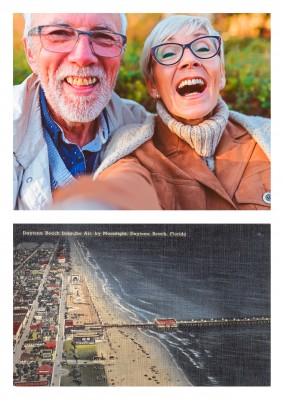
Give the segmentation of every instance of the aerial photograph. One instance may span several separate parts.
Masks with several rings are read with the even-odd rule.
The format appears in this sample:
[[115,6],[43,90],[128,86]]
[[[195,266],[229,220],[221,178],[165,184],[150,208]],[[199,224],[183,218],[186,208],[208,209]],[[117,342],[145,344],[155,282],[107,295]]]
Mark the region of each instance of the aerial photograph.
[[130,386],[180,386],[271,386],[270,304],[271,266],[271,240],[269,224],[14,224],[13,267],[13,373],[13,386]]

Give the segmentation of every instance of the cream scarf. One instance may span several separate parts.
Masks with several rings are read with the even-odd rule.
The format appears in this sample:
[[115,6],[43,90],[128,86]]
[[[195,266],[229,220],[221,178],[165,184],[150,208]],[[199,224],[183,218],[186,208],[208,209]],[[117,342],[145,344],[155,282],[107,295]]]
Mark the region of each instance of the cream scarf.
[[157,102],[156,107],[159,116],[172,132],[176,134],[190,145],[204,160],[210,169],[214,172],[214,155],[219,142],[228,120],[229,114],[229,109],[225,102],[219,97],[218,102],[214,110],[214,115],[207,120],[204,121],[198,125],[194,126],[184,124],[175,120],[168,112],[161,100]]

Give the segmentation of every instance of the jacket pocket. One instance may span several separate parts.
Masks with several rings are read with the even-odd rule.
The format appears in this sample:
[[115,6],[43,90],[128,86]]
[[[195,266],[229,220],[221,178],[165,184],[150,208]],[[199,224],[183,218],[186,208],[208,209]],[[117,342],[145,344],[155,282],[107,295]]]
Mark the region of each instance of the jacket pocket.
[[255,171],[255,173],[251,173],[243,178],[238,188],[235,193],[235,199],[240,209],[248,209],[269,210],[271,206],[270,202],[271,200],[270,172],[270,168],[259,171]]
[[156,173],[152,175],[153,182],[159,198],[161,206],[165,210],[206,210],[206,198],[204,189],[197,181],[188,179],[177,179],[169,177],[164,176]]

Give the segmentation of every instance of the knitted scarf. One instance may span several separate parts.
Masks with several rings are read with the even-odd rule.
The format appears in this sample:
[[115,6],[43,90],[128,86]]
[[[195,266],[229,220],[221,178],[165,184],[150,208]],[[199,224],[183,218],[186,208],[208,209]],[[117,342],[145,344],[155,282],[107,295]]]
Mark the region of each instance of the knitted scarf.
[[204,160],[210,169],[214,172],[214,155],[217,147],[227,123],[229,115],[229,110],[225,102],[219,97],[218,102],[213,111],[214,112],[213,116],[196,126],[186,125],[176,120],[170,115],[162,102],[158,100],[156,107],[159,116],[172,132],[176,134],[190,145]]

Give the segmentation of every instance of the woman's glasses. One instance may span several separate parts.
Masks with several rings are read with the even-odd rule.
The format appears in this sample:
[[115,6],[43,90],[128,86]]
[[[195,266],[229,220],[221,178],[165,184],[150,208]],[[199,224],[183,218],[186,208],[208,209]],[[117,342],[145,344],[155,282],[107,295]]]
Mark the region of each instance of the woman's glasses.
[[155,46],[151,50],[151,54],[153,57],[159,64],[167,66],[176,64],[180,61],[183,55],[186,48],[189,48],[192,53],[198,58],[203,59],[208,59],[213,57],[220,53],[221,41],[221,37],[217,36],[203,36],[187,44],[171,43],[165,43]]

